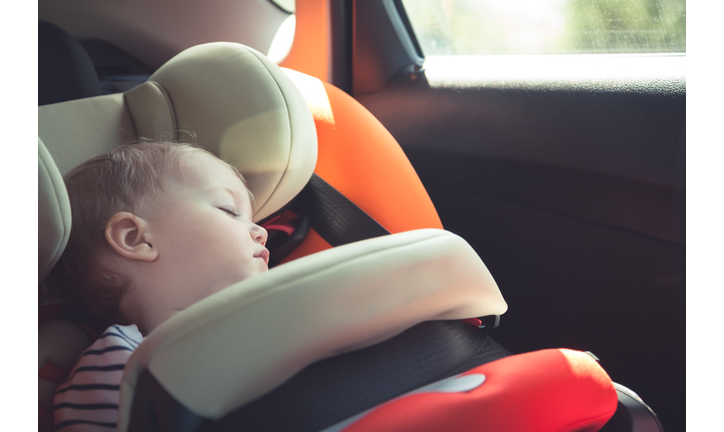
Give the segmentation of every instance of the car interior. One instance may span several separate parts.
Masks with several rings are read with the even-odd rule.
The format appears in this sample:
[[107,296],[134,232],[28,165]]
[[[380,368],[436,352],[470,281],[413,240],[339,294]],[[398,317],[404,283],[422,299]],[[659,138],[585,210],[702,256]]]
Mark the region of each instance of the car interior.
[[[240,169],[258,198],[254,219],[276,231],[270,240],[275,268],[268,276],[199,303],[149,336],[127,369],[119,430],[234,430],[241,425],[254,425],[255,430],[367,430],[362,419],[356,426],[339,422],[391,400],[436,381],[475,368],[531,369],[514,363],[523,356],[569,349],[593,354],[616,388],[615,415],[590,430],[683,430],[685,422],[685,78],[682,55],[618,55],[540,58],[424,57],[401,1],[298,1],[294,14],[271,2],[170,2],[149,7],[135,0],[118,4],[77,0],[65,3],[39,1],[39,297],[41,308],[39,328],[39,409],[48,411],[54,387],[104,325],[54,298],[44,281],[67,241],[68,211],[62,204],[62,175],[78,164],[116,145],[141,137],[193,138]],[[346,281],[350,294],[373,287],[424,292],[432,273],[452,273],[446,283],[463,288],[481,283],[489,270],[498,285],[490,297],[493,324],[481,320],[475,346],[486,346],[485,356],[455,363],[453,341],[478,329],[442,312],[466,305],[464,296],[408,316],[404,304],[385,303],[394,314],[377,328],[364,321],[364,308],[348,310],[348,320],[334,321],[336,333],[272,331],[268,337],[290,339],[277,345],[261,340],[257,366],[239,363],[243,353],[219,347],[213,335],[238,329],[276,328],[271,321],[242,321],[264,316],[293,318],[303,310],[303,300],[293,300],[288,310],[265,313],[266,302],[228,301],[273,286],[305,287],[303,275],[315,274],[309,292]],[[275,63],[270,49],[290,16],[296,20],[292,43]],[[203,373],[203,350],[226,353],[217,375]],[[401,260],[407,262],[406,273],[393,269],[373,281],[365,270]],[[555,430],[539,416],[526,429],[508,415],[507,430]],[[498,401],[503,405],[532,390],[512,386]],[[342,209],[326,207],[325,187],[341,195]],[[551,372],[540,388],[555,388],[562,376]],[[350,233],[337,226],[368,225],[371,231]],[[429,256],[430,244],[449,244],[445,252]],[[267,147],[236,146],[250,136]],[[250,314],[230,314],[230,304],[246,308]],[[389,431],[405,426],[384,417]],[[431,367],[415,360],[428,356],[437,360]],[[599,402],[580,408],[579,413],[606,405]],[[364,396],[342,398],[360,387]],[[53,426],[45,414],[39,430]],[[362,217],[344,219],[361,208]],[[308,400],[295,410],[293,400]],[[324,347],[310,354],[306,346]]]

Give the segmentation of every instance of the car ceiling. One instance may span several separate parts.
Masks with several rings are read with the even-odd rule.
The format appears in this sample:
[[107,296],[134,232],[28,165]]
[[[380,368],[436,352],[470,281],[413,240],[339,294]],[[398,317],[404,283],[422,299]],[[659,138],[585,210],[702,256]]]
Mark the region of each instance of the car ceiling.
[[99,39],[107,41],[137,58],[154,70],[180,51],[197,44],[216,41],[231,41],[243,43],[266,54],[277,30],[288,14],[268,1],[262,0],[248,1],[207,0],[202,2],[194,0],[157,1],[135,0],[116,1],[72,0],[60,2],[48,0],[38,0],[38,18],[56,24],[79,39]]

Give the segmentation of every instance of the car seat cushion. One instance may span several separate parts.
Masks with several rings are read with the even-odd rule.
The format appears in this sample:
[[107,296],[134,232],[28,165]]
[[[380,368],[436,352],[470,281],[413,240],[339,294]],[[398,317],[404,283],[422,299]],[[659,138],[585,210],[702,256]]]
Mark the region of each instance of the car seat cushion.
[[59,259],[69,238],[71,224],[70,205],[66,189],[59,171],[48,151],[42,141],[38,139],[38,262],[38,277],[40,281],[44,279]]
[[89,159],[109,151],[119,144],[131,142],[136,136],[133,120],[124,102],[124,94],[113,94],[43,106],[38,108],[38,136],[43,142],[63,176],[76,166]]

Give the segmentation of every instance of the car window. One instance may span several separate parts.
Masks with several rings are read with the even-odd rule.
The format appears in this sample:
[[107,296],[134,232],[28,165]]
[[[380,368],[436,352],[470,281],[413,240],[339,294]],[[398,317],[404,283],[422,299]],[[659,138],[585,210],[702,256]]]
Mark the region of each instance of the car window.
[[420,0],[401,0],[424,55],[538,54],[647,53],[686,53],[686,0]]

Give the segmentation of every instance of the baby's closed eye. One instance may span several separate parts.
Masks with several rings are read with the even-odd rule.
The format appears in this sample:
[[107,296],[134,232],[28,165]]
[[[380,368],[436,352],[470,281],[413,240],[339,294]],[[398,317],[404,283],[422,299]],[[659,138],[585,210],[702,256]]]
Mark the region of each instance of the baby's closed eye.
[[235,217],[235,218],[239,217],[239,215],[235,210],[225,207],[218,207],[218,208],[231,216]]

